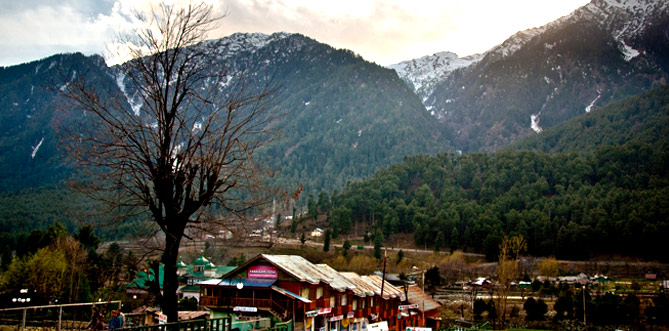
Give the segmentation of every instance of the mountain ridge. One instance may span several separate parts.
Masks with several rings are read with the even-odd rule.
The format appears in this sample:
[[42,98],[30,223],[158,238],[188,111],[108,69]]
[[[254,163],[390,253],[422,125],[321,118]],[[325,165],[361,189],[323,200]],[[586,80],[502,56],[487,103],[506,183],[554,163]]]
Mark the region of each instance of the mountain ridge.
[[[280,81],[277,109],[291,109],[291,116],[285,120],[283,138],[259,154],[271,168],[277,169],[287,177],[279,180],[282,184],[294,186],[303,181],[306,193],[316,193],[320,190],[343,186],[348,180],[368,176],[377,169],[399,161],[405,156],[421,153],[443,152],[450,149],[450,145],[425,110],[417,96],[405,85],[393,71],[366,61],[351,51],[336,49],[299,34],[276,33],[271,35],[257,34],[236,34],[217,40],[209,40],[192,47],[211,48],[215,60],[208,64],[210,70],[219,70],[228,74],[227,79],[219,82],[205,81],[201,88],[218,88],[224,93],[238,79],[247,79],[260,86]],[[119,66],[107,67],[102,58],[75,55],[58,55],[18,67],[7,67],[0,71],[0,82],[9,82],[2,87],[13,91],[30,89],[31,76],[52,65],[53,59],[60,59],[57,68],[67,68],[65,78],[48,81],[40,108],[41,127],[25,131],[32,138],[9,144],[11,130],[5,130],[0,139],[0,150],[26,149],[22,155],[35,154],[49,164],[63,161],[58,154],[54,124],[68,118],[53,118],[54,110],[65,102],[58,93],[83,71],[74,67],[82,66],[89,77],[102,81],[112,95],[118,95],[137,115],[143,110],[140,96]],[[18,163],[0,162],[5,169],[16,168],[16,171],[4,171],[9,182],[3,182],[3,190],[20,184],[28,169]],[[17,111],[5,114],[3,123],[8,126],[16,125],[18,117],[25,116],[32,104],[21,104]],[[5,95],[0,101],[5,105],[18,104],[19,96],[12,92]],[[11,81],[12,73],[20,69],[27,78]],[[4,153],[5,159],[19,159],[16,153]],[[35,130],[47,132],[47,136],[38,135]],[[37,173],[50,173],[47,169],[43,171],[36,168]],[[331,155],[335,159],[314,155]],[[31,185],[39,185],[40,181],[34,180]],[[62,64],[68,58],[72,63]]]
[[[444,124],[447,131],[455,134],[450,139],[457,149],[465,151],[493,151],[518,139],[540,131],[614,101],[666,84],[669,74],[669,39],[667,34],[669,23],[669,5],[665,2],[642,0],[594,0],[570,14],[539,27],[517,32],[502,43],[481,54],[480,60],[448,72],[439,79],[430,81],[432,93],[422,99],[426,109]],[[399,68],[398,73],[408,82],[420,80],[421,71],[410,72]],[[416,59],[403,62],[410,63]]]

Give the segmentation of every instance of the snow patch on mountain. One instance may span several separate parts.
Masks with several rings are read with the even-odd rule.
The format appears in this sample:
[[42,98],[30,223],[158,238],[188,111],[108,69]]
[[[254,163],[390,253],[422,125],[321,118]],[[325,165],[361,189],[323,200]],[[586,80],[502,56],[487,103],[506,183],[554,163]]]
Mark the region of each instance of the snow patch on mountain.
[[40,141],[39,141],[37,145],[32,148],[31,157],[31,159],[34,159],[38,150],[44,141],[44,137],[42,137]]
[[623,48],[622,50],[621,50],[624,56],[625,61],[629,61],[640,54],[639,50],[634,49],[626,44],[625,42],[620,43]]
[[531,124],[531,129],[538,133],[542,132],[543,129],[539,126],[539,115],[541,114],[533,114],[530,116]]
[[116,83],[120,90],[126,98],[126,99],[132,110],[135,115],[138,116],[140,115],[140,111],[143,104],[141,100],[138,96],[136,91],[131,97],[128,93],[124,82],[126,76],[123,72],[119,72],[116,77]]
[[415,59],[402,62],[388,66],[388,68],[395,70],[400,78],[411,85],[424,102],[428,99],[428,97],[433,91],[436,84],[444,80],[454,71],[461,68],[467,67],[481,60],[483,55],[477,54],[459,58],[456,53],[448,52],[440,52],[434,54]]
[[597,89],[598,95],[585,109],[586,114],[587,113],[591,112],[596,102],[600,99],[601,95],[601,91]]

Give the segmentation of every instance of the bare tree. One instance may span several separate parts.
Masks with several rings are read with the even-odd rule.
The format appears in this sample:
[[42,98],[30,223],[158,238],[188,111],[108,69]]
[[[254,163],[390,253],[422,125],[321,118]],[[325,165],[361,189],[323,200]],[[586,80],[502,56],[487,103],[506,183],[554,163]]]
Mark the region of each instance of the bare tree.
[[507,301],[510,291],[512,281],[518,278],[518,259],[523,252],[527,249],[527,244],[522,235],[519,235],[511,237],[505,237],[503,241],[500,245],[500,251],[497,271],[498,279],[497,309],[499,309],[499,319],[503,326],[506,321],[506,315]]
[[147,214],[165,235],[161,261],[164,265],[163,296],[157,293],[169,321],[177,321],[177,282],[176,265],[180,245],[187,227],[204,227],[217,213],[210,212],[212,205],[229,217],[241,219],[252,209],[267,203],[272,192],[261,185],[259,170],[252,158],[255,151],[271,140],[270,126],[277,114],[270,110],[274,92],[266,86],[260,87],[213,64],[214,42],[201,42],[221,17],[214,16],[211,6],[205,3],[180,5],[163,3],[153,8],[149,14],[137,14],[137,20],[146,25],[135,34],[121,40],[134,59],[120,66],[119,82],[127,83],[127,91],[136,91],[129,103],[123,93],[81,80],[70,83],[66,95],[85,111],[87,125],[69,144],[74,158],[97,178],[86,182],[89,192],[117,210]]

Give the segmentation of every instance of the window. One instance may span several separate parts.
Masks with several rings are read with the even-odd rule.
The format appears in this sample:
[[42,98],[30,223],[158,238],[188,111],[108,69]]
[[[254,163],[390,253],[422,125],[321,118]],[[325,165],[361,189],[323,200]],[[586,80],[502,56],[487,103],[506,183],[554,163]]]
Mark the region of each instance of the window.
[[317,286],[316,293],[316,299],[321,299],[319,298],[323,297],[323,288],[324,287],[320,286],[318,288]]
[[347,296],[345,293],[343,296],[342,294],[341,301],[341,306],[346,306],[347,304]]
[[373,307],[374,307],[374,297],[370,297],[370,305],[368,306]]
[[352,301],[352,308],[353,310],[357,310],[358,299],[356,298],[355,297]]
[[367,302],[366,298],[363,298],[361,301],[361,308],[364,309],[366,308],[366,300]]
[[300,292],[300,296],[304,298],[309,298],[309,289],[308,287],[305,287],[301,288]]
[[330,307],[333,308],[335,307],[336,303],[336,296],[330,296]]

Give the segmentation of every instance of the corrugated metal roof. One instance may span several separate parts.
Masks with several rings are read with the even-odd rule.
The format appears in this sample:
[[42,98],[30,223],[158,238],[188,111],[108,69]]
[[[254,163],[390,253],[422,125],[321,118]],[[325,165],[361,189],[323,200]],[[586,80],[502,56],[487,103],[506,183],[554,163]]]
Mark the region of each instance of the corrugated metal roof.
[[439,308],[441,305],[437,302],[430,296],[426,293],[421,290],[417,285],[410,285],[408,289],[408,301],[413,304],[418,304],[419,310],[423,310],[423,302],[424,304],[424,311],[428,311]]
[[311,303],[312,301],[308,299],[291,292],[285,289],[273,285],[271,288],[278,292],[306,303]]
[[[402,290],[394,286],[386,281],[383,285],[383,293],[382,297],[385,299],[394,298],[400,298],[400,300],[404,300],[404,294]],[[369,275],[367,276],[362,276],[362,279],[376,287],[375,293],[379,295],[381,294],[381,288],[383,280],[380,276],[376,275]]]
[[322,273],[326,275],[327,279],[322,281],[326,283],[338,291],[343,292],[347,290],[356,290],[356,285],[350,281],[339,272],[334,269],[326,264],[318,264],[316,265]]
[[[269,255],[263,254],[252,260],[262,258],[266,260],[298,280],[315,285],[321,283],[327,284],[334,289],[342,292],[348,290],[352,290],[357,296],[363,296],[380,295],[381,291],[382,277],[375,275],[363,276],[350,272],[339,272],[325,264],[315,265],[301,256],[293,255]],[[402,290],[394,286],[388,282],[385,281],[383,299],[398,298],[404,301],[404,294]]]
[[357,287],[353,290],[354,294],[361,297],[369,296],[373,296],[376,291],[380,291],[380,289],[377,290],[375,286],[365,281],[361,276],[356,273],[352,272],[340,272],[341,275],[346,278]]
[[317,266],[300,256],[294,255],[268,255],[262,254],[262,257],[291,275],[300,281],[303,281],[314,285],[318,284],[322,281],[327,283],[328,277]]

